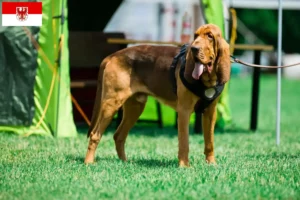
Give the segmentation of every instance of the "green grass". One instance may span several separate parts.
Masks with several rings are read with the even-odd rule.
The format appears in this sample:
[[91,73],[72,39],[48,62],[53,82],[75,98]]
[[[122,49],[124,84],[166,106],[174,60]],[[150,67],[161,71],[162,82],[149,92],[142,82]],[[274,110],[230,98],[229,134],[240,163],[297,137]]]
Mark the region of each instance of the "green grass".
[[[113,127],[104,135],[97,151],[96,164],[85,166],[83,162],[87,147],[86,130],[76,138],[55,139],[36,136],[25,138],[6,133],[0,133],[0,199],[111,199],[240,199],[300,199],[300,123],[299,119],[300,107],[299,81],[284,79],[282,83],[281,142],[280,146],[275,146],[276,98],[276,78],[269,76],[261,79],[258,131],[254,132],[249,132],[251,83],[250,77],[232,78],[230,85],[230,97],[234,126],[224,131],[215,133],[215,150],[218,166],[205,165],[203,151],[203,136],[190,133],[190,158],[191,168],[182,169],[177,167],[177,133],[171,126],[161,130],[153,127],[137,125],[130,133],[126,144],[128,163],[117,160],[113,140]],[[149,106],[142,117],[155,117]],[[170,125],[174,120],[172,111],[165,115],[165,120],[171,120]]]

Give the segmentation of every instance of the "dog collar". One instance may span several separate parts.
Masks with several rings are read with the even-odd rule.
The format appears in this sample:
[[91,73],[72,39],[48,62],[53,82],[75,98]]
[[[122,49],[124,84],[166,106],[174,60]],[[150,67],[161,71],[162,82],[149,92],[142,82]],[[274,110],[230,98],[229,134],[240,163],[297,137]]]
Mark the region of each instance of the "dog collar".
[[174,58],[171,67],[171,79],[173,83],[173,91],[177,94],[176,74],[175,74],[177,63],[180,58],[181,62],[179,76],[184,86],[194,94],[199,97],[200,97],[200,102],[197,102],[195,108],[195,112],[199,113],[197,112],[203,113],[206,108],[221,94],[224,88],[224,84],[221,84],[217,82],[216,86],[208,88],[203,83],[200,79],[192,83],[189,82],[185,79],[184,74],[186,62],[186,53],[188,45],[189,44],[186,44],[181,47],[180,51]]

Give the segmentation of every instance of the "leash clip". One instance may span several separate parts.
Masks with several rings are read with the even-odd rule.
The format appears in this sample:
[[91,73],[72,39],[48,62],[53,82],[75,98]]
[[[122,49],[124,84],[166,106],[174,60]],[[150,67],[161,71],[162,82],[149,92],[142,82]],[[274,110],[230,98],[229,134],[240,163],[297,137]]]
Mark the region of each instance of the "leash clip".
[[240,63],[238,59],[232,55],[229,56],[233,59],[233,61],[236,63]]
[[241,63],[241,61],[232,55],[229,56],[233,59],[233,61],[236,63]]

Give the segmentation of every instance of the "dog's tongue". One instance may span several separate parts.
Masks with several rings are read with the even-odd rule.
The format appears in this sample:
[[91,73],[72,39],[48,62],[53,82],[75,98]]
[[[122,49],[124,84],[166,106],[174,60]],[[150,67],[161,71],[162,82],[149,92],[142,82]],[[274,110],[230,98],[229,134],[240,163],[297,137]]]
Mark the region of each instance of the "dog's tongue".
[[203,64],[202,64],[198,62],[196,62],[195,65],[192,75],[193,78],[197,80],[198,80],[201,75],[203,72],[204,67]]

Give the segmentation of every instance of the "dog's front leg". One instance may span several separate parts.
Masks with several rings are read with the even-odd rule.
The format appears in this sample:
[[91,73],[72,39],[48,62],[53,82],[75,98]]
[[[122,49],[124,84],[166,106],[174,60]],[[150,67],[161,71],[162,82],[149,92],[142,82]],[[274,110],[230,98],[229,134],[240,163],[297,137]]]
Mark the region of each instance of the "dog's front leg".
[[185,110],[181,110],[183,111],[178,111],[178,141],[179,149],[178,153],[179,165],[181,167],[188,167],[189,165],[189,161],[188,157],[189,151],[189,129],[190,113]]
[[216,119],[216,111],[217,113],[216,106],[219,98],[217,98],[204,112],[203,114],[202,123],[204,135],[204,143],[205,141],[204,153],[206,156],[206,162],[209,163],[215,164],[216,163],[214,155],[214,130]]

